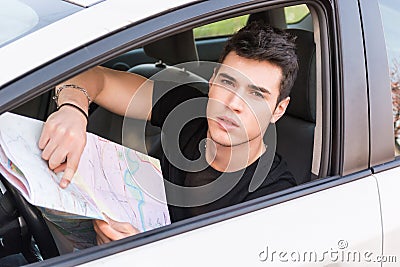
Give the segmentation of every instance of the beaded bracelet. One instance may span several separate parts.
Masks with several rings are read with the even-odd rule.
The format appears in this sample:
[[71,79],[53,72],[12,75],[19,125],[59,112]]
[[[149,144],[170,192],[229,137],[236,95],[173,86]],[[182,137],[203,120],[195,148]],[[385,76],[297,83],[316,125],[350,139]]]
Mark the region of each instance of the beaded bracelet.
[[66,88],[71,88],[76,89],[82,92],[86,97],[88,101],[88,105],[89,104],[93,101],[92,100],[87,91],[87,90],[79,86],[72,84],[66,84],[56,89],[56,93],[53,99],[56,103],[57,107],[58,107],[58,102],[59,96],[62,90]]
[[74,104],[66,102],[67,103],[64,103],[57,107],[57,110],[61,110],[59,109],[64,106],[69,106],[73,107],[79,111],[85,116],[87,122],[88,124],[89,119],[88,121],[88,116],[84,110],[80,107]]

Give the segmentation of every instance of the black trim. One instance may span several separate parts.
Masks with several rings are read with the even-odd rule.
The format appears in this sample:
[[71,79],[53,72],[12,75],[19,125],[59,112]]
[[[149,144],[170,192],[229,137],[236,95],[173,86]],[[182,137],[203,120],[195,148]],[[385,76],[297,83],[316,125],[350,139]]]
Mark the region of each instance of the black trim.
[[386,162],[382,164],[371,167],[372,173],[374,174],[382,172],[388,170],[398,167],[400,167],[400,157],[396,157],[395,160],[388,162]]
[[340,174],[345,175],[368,168],[369,166],[369,131],[368,106],[367,85],[363,44],[363,38],[359,10],[358,1],[354,0],[335,0],[336,8],[336,14],[338,37],[337,43],[339,59],[337,67],[340,75],[340,84],[335,88],[339,98],[333,107],[337,105],[340,107],[339,113],[341,125],[340,144],[342,152],[340,161],[341,165]]
[[[334,176],[340,174],[340,154],[342,150],[340,144],[342,137],[340,129],[342,120],[337,110],[340,105],[337,96],[337,90],[340,79],[339,72],[337,40],[338,40],[335,19],[334,9],[331,3],[324,5],[309,4],[309,8],[314,20],[318,17],[320,37],[320,52],[317,46],[317,53],[320,53],[321,59],[320,65],[317,64],[316,73],[320,72],[321,84],[321,90],[317,89],[317,94],[321,91],[321,95],[322,129],[321,152],[320,163],[318,177]],[[318,79],[318,74],[316,78]]]

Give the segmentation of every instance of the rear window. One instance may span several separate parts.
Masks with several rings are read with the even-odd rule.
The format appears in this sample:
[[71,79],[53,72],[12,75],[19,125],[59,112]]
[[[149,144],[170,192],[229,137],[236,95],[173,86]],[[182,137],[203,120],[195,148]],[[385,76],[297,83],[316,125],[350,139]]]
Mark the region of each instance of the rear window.
[[[194,29],[194,35],[196,39],[217,37],[230,36],[246,25],[250,15],[244,15],[208,24]],[[306,4],[302,4],[293,6],[285,7],[283,11],[284,11],[285,21],[287,25],[296,24],[302,21],[310,12]]]
[[236,32],[241,28],[245,26],[249,17],[249,15],[243,15],[245,16],[241,16],[220,21],[202,26],[194,29],[194,35],[196,39],[201,38],[213,37],[224,36],[228,36],[232,35]]
[[393,126],[394,139],[395,145],[395,155],[400,156],[400,29],[398,26],[398,22],[400,15],[400,2],[388,0],[379,0],[379,6],[382,18],[383,25],[386,45],[387,49],[387,56],[389,68],[389,74],[391,82],[390,86],[392,95]]
[[307,6],[308,5],[302,4],[300,5],[285,7],[284,10],[286,22],[288,24],[294,24],[298,23],[304,19],[310,12]]

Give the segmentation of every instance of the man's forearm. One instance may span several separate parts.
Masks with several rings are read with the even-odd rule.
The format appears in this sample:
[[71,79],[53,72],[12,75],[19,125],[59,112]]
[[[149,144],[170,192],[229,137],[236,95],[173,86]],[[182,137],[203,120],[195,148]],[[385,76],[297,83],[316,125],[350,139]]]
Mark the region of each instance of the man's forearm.
[[102,70],[97,67],[87,71],[64,82],[56,86],[56,97],[57,105],[60,106],[65,103],[69,103],[79,106],[87,115],[90,102],[96,99],[97,95],[100,93],[103,88],[103,79]]
[[[66,85],[71,85],[60,91],[58,105],[65,103],[71,103],[80,107],[87,113],[88,109],[89,100],[93,101],[104,108],[112,112],[122,116],[127,115],[134,118],[141,119],[149,119],[151,112],[152,100],[153,82],[148,80],[142,76],[127,72],[117,71],[102,67],[95,67],[58,85],[56,88],[61,88]],[[133,108],[128,109],[129,105]]]

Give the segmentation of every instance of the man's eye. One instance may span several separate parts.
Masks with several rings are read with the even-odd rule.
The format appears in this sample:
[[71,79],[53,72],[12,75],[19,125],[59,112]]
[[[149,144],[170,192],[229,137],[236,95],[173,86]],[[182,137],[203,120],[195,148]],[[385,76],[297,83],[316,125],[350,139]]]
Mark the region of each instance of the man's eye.
[[251,92],[253,95],[261,98],[264,98],[264,95],[258,91],[255,90]]
[[229,86],[234,86],[234,83],[231,81],[226,79],[222,79],[221,81],[221,85],[222,84]]

